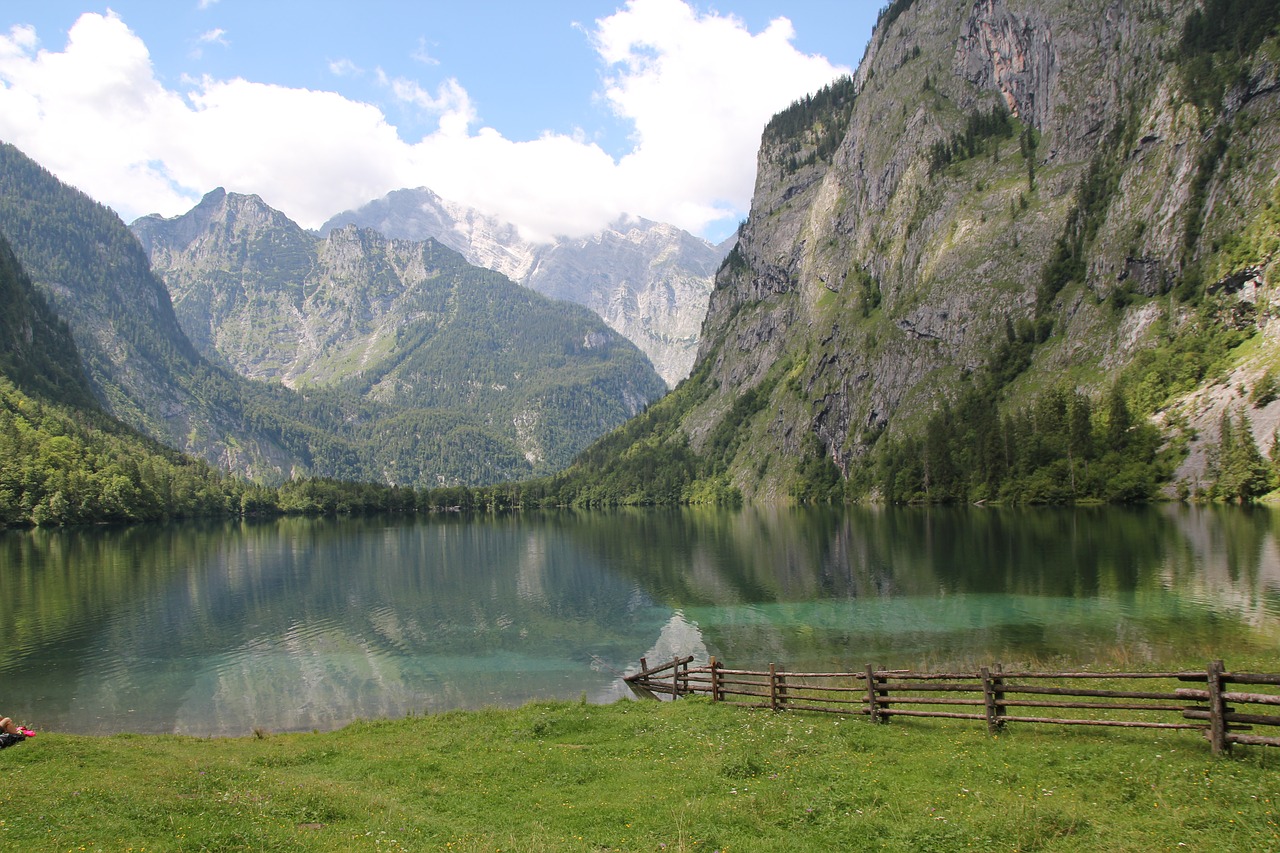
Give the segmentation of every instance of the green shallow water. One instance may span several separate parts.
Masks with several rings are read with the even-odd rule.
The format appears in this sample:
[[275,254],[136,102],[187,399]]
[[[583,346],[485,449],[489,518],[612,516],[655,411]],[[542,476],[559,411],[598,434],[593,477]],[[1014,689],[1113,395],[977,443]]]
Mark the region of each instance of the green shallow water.
[[763,509],[544,513],[468,518],[286,520],[0,533],[0,710],[40,727],[86,733],[129,731],[217,735],[336,728],[353,719],[518,704],[541,697],[610,701],[628,694],[619,674],[675,654],[714,655],[734,667],[778,664],[791,669],[860,669],[869,663],[921,669],[986,664],[1147,668],[1219,657],[1280,661],[1280,517],[1268,510],[1163,507],[1079,510]]

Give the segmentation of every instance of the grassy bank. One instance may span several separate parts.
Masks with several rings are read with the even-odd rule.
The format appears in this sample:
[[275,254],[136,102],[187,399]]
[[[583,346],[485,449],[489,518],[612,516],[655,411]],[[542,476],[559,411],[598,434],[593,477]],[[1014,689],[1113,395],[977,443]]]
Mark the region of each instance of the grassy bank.
[[1203,739],[1194,734],[1017,727],[994,739],[977,723],[898,720],[880,727],[864,719],[748,711],[693,699],[674,703],[624,702],[609,706],[562,703],[354,724],[338,732],[211,740],[170,736],[78,737],[49,732],[0,754],[0,850],[355,850],[538,851],[1087,850],[1280,849],[1280,751],[1238,747],[1235,757],[1215,761]]

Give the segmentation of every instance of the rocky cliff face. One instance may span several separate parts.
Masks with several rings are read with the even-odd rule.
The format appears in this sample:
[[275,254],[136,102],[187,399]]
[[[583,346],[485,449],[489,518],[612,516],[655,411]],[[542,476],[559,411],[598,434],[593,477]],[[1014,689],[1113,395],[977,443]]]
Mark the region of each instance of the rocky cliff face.
[[715,269],[723,254],[719,249],[673,226],[642,220],[625,220],[595,235],[539,245],[522,239],[514,226],[466,207],[445,201],[426,188],[397,191],[354,211],[339,214],[321,228],[323,234],[349,223],[373,229],[393,238],[419,240],[433,238],[461,253],[472,264],[491,269],[548,296],[585,305],[640,348],[671,387],[690,373]]
[[[852,82],[850,109],[814,113],[792,132],[785,113],[763,134],[753,208],[736,248],[716,278],[695,371],[708,392],[684,423],[696,450],[745,388],[767,387],[769,404],[743,428],[751,432],[732,468],[733,483],[751,497],[780,496],[811,435],[847,477],[883,436],[910,432],[949,398],[963,378],[985,368],[993,352],[1019,323],[1053,332],[1036,344],[1031,365],[1006,391],[1010,406],[1046,387],[1064,384],[1098,395],[1146,350],[1198,317],[1204,306],[1170,292],[1200,276],[1212,295],[1245,270],[1252,287],[1239,289],[1213,317],[1247,314],[1265,345],[1236,355],[1241,388],[1271,362],[1273,230],[1264,211],[1275,204],[1280,144],[1280,54],[1274,36],[1245,60],[1244,80],[1231,80],[1220,103],[1195,103],[1178,57],[1191,2],[1062,2],[898,0],[892,22],[877,31]],[[1216,417],[1215,407],[1185,399],[1162,417],[1171,424]],[[994,111],[1010,113],[1008,133],[985,136],[981,119]],[[841,140],[826,157],[820,149],[833,132]],[[1243,247],[1239,234],[1263,233]],[[1195,445],[1193,429],[1180,434]]]
[[298,320],[299,283],[311,275],[314,264],[311,239],[283,215],[264,204],[255,196],[229,195],[222,188],[207,194],[189,214],[168,220],[157,216],[143,217],[129,226],[147,253],[152,269],[164,280],[181,326],[202,355],[253,379],[278,379],[288,386],[299,376],[298,362],[306,364],[312,335],[301,334],[301,353],[292,357],[281,354],[278,315],[287,323]]

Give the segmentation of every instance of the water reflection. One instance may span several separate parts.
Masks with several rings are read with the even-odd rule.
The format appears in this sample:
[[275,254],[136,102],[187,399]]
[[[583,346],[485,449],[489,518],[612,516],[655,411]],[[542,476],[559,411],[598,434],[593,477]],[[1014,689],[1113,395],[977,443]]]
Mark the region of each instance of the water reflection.
[[579,696],[603,702],[624,694],[618,676],[644,655],[653,663],[676,654],[715,655],[738,667],[776,662],[795,668],[860,668],[867,663],[920,667],[993,662],[1043,664],[1144,663],[1274,653],[1280,621],[1280,554],[1273,511],[1178,507],[1125,510],[790,509],[570,512],[482,518],[307,520],[0,534],[0,664],[5,712],[48,727],[79,732],[174,731],[205,735],[338,727],[351,719]]

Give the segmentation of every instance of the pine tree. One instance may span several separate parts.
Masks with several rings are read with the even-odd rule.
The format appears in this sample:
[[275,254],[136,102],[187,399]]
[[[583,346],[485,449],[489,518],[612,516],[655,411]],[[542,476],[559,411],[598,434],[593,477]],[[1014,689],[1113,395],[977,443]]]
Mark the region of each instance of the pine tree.
[[1216,477],[1213,487],[1213,494],[1225,500],[1242,503],[1248,502],[1270,490],[1271,486],[1271,469],[1259,451],[1248,421],[1243,412],[1238,413],[1238,420],[1233,424],[1231,412],[1224,409],[1220,422],[1220,435],[1216,458]]

